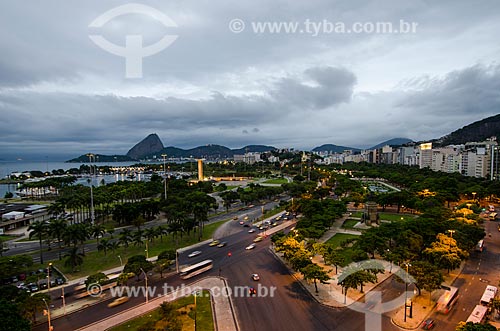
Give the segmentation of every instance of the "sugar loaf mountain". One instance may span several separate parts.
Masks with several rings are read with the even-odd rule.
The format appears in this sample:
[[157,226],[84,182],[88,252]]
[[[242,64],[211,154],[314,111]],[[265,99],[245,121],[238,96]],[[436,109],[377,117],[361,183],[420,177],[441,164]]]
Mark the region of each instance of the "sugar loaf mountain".
[[[168,155],[168,158],[202,158],[214,160],[231,158],[235,155],[240,155],[249,152],[263,152],[275,150],[275,147],[263,145],[250,145],[237,149],[231,149],[222,145],[211,144],[188,149],[184,149],[172,146],[164,147],[163,143],[156,133],[149,135],[130,149],[126,155],[109,155],[95,154],[95,161],[100,162],[119,162],[161,159],[162,154]],[[495,137],[500,141],[500,114],[474,122],[440,138],[431,140],[436,146],[443,146],[451,144],[462,144],[473,141],[483,141],[488,138]],[[341,153],[346,150],[351,150],[354,152],[360,152],[359,148],[350,147],[331,144],[325,144],[311,149],[315,152],[322,152]],[[399,146],[414,143],[410,138],[394,138],[375,145],[366,149],[373,150],[387,145],[394,146]],[[89,161],[89,156],[85,154],[66,162],[77,162],[81,163]]]
[[[149,135],[144,139],[135,145],[128,151],[126,155],[109,155],[95,154],[95,158],[97,162],[119,162],[134,161],[158,159],[162,159],[161,155],[165,154],[170,158],[194,158],[217,159],[223,159],[232,158],[234,155],[243,154],[247,152],[263,152],[275,150],[275,147],[262,145],[250,145],[237,149],[231,149],[222,145],[211,144],[188,149],[183,149],[173,146],[165,147],[157,134],[154,133]],[[85,154],[66,162],[75,162],[80,163],[89,162],[89,156]]]

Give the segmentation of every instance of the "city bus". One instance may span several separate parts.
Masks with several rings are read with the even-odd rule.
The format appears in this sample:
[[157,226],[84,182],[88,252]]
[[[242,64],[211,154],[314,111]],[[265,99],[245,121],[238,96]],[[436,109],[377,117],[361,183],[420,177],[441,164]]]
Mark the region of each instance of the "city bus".
[[448,313],[456,302],[458,298],[458,289],[459,288],[450,286],[446,289],[444,294],[438,299],[437,306],[437,310],[439,313],[446,314]]
[[211,260],[206,260],[201,262],[200,262],[190,266],[180,269],[180,277],[183,279],[187,279],[192,277],[209,270],[212,269],[213,265],[213,261]]
[[480,300],[480,304],[486,306],[488,306],[490,302],[496,295],[498,290],[497,287],[490,285],[488,285],[485,290]]
[[482,323],[485,319],[488,311],[488,307],[480,305],[476,305],[476,306],[471,314],[468,318],[466,322],[478,323]]

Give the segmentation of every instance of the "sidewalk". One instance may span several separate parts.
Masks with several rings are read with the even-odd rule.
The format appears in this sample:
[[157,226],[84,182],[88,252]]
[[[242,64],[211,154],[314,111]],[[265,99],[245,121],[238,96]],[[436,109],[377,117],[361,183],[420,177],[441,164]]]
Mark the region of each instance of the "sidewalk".
[[[338,308],[348,306],[364,297],[367,293],[392,276],[392,273],[388,271],[377,275],[377,284],[368,283],[363,286],[363,293],[358,289],[349,289],[346,296],[344,296],[342,288],[338,283],[338,276],[341,274],[342,268],[338,267],[338,273],[335,273],[335,267],[325,265],[321,256],[317,255],[312,259],[313,262],[323,267],[324,269],[329,270],[328,274],[331,279],[326,283],[317,282],[318,292],[316,293],[315,287],[313,281],[306,281],[301,273],[292,269],[283,258],[281,253],[277,253],[271,248],[270,250],[279,261],[288,268],[290,273],[315,300],[324,305]],[[390,266],[384,265],[385,269],[390,269]],[[392,271],[396,272],[396,267],[392,267]],[[389,264],[385,260],[379,262]]]
[[355,235],[359,235],[363,234],[359,231],[347,229],[343,229],[342,226],[345,221],[349,218],[351,218],[350,213],[346,213],[340,218],[335,220],[331,228],[324,233],[322,237],[318,239],[318,242],[323,243],[327,241],[336,234],[339,233],[351,234]]
[[[215,277],[208,277],[189,285],[191,287],[198,287],[209,290],[211,294],[212,305],[213,309],[215,329],[218,331],[235,331],[240,330],[230,296],[222,295],[220,289],[227,287],[226,279]],[[181,297],[182,290],[178,290],[151,300],[147,303],[134,307],[114,315],[108,318],[82,328],[76,330],[79,331],[101,331],[106,330],[114,326],[124,323],[129,320],[133,319],[159,307],[160,304],[165,301],[172,301]],[[214,288],[218,289],[215,294]]]

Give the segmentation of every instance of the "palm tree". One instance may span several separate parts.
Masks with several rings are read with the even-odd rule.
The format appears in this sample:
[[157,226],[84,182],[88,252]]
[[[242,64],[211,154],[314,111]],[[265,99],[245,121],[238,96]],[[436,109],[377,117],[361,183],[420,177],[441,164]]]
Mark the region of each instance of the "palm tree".
[[127,229],[124,229],[120,232],[119,237],[119,242],[123,244],[127,248],[129,244],[132,240],[132,234],[131,230]]
[[97,238],[97,244],[99,244],[99,238],[102,237],[103,237],[106,232],[104,225],[100,224],[92,226],[91,230],[91,234],[96,240]]
[[84,255],[78,251],[78,246],[77,248],[76,246],[71,248],[71,250],[64,256],[67,258],[63,266],[71,268],[73,272],[75,271],[77,267],[83,264],[83,257]]
[[110,247],[110,244],[109,239],[102,239],[100,243],[97,246],[98,251],[104,250],[104,254],[106,257],[107,251]]
[[42,246],[42,241],[44,236],[47,232],[48,226],[46,222],[44,221],[36,221],[29,225],[28,230],[29,231],[31,231],[29,235],[29,238],[35,237],[39,240],[40,252],[40,261],[42,265],[44,263],[43,259]]
[[158,233],[156,228],[148,228],[144,231],[144,235],[149,242],[151,242],[157,237]]
[[49,221],[48,228],[48,232],[49,232],[52,239],[57,239],[59,250],[59,261],[61,258],[61,245],[62,239],[67,228],[67,224],[66,220],[62,219],[52,219]]

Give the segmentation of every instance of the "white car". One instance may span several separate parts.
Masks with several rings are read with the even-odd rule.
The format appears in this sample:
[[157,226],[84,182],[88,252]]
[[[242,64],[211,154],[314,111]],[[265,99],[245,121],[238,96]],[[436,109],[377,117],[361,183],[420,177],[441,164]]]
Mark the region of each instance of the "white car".
[[260,279],[259,275],[257,274],[252,274],[251,276],[252,280],[257,281],[261,280]]
[[255,243],[251,244],[244,249],[249,250],[256,248],[255,247],[257,246],[254,244]]
[[248,233],[254,233],[256,230],[253,228],[249,230]]
[[200,255],[202,252],[200,251],[194,251],[187,256],[190,258]]

